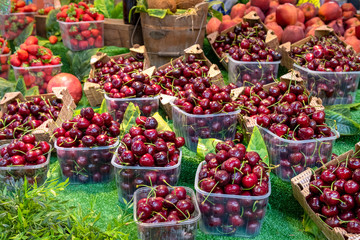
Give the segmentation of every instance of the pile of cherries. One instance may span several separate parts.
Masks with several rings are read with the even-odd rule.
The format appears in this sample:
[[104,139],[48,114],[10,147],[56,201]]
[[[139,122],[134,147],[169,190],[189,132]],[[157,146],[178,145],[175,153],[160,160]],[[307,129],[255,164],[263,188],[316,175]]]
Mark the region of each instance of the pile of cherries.
[[171,193],[169,189],[166,185],[159,185],[155,187],[155,196],[151,197],[143,198],[138,201],[136,205],[136,214],[139,221],[146,223],[176,222],[187,220],[191,219],[193,214],[195,210],[195,204],[189,195],[188,196],[185,187],[174,187]]
[[50,119],[56,120],[57,119],[63,105],[60,99],[48,99],[46,100],[38,97],[34,97],[33,99],[21,102],[15,100],[7,105],[7,111],[2,115],[0,123],[0,140],[7,139],[20,139],[24,133],[30,130],[35,129],[41,125],[44,122]]
[[[12,140],[11,143],[1,148],[0,153],[1,156],[0,161],[0,167],[15,166],[33,166],[40,165],[46,163],[47,159],[46,155],[50,152],[51,148],[48,142],[42,141],[36,141],[34,134],[26,134],[17,139]],[[26,176],[29,183],[32,184],[36,181],[39,185],[45,180],[46,176],[46,172],[47,166],[44,166],[44,168],[38,169],[30,169],[22,171],[16,170],[8,170],[4,177],[1,173],[0,179],[4,179],[5,183],[6,182],[17,180]]]
[[314,175],[312,177],[309,187],[310,193],[306,198],[309,205],[313,211],[320,214],[319,216],[332,228],[338,227],[343,229],[352,234],[360,234],[360,184],[360,158],[353,157],[335,165],[329,165],[323,168]]
[[272,49],[267,48],[265,44],[266,32],[264,27],[262,24],[256,23],[252,28],[248,22],[243,22],[240,26],[236,26],[232,32],[229,32],[225,35],[219,35],[216,40],[213,44],[214,49],[219,56],[222,56],[223,53],[227,53],[235,60],[239,61],[252,62],[256,61],[267,62],[279,61],[282,57],[280,53]]
[[62,126],[54,130],[54,135],[57,139],[56,140],[57,146],[64,148],[78,148],[89,147],[106,146],[113,145],[117,140],[117,138],[120,134],[120,124],[113,120],[112,116],[108,113],[101,113],[103,114],[95,113],[91,107],[81,109],[80,115],[75,116],[72,120],[68,120],[62,123]]
[[[205,158],[205,163],[203,164],[199,173],[199,187],[204,191],[209,193],[239,195],[244,196],[265,196],[269,191],[269,175],[267,172],[267,166],[262,160],[258,153],[254,152],[246,152],[246,147],[242,144],[235,144],[231,141],[220,142],[216,146],[216,153],[208,153]],[[252,200],[248,198],[239,198],[223,197],[223,198],[211,196],[207,197],[204,193],[198,200],[204,224],[209,231],[214,232],[219,231],[228,234],[236,233],[238,231],[245,231],[249,234],[255,234],[260,228],[260,222],[265,215],[267,202],[267,198],[260,200]]]
[[148,117],[141,116],[136,119],[136,126],[131,127],[128,133],[123,137],[122,142],[123,143],[118,149],[118,157],[116,161],[117,163],[128,166],[157,167],[167,167],[176,165],[178,163],[180,155],[180,149],[185,143],[184,137],[176,137],[175,133],[171,131],[157,131],[158,123],[156,119],[152,117]]

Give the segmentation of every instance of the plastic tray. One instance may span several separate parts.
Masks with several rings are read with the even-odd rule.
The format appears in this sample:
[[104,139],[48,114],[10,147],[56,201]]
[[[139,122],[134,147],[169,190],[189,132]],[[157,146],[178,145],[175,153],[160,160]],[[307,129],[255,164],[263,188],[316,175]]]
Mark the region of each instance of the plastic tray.
[[[207,162],[203,161],[198,166],[194,185],[197,199],[201,213],[200,228],[205,234],[209,234],[222,236],[245,237],[254,237],[259,234],[264,219],[269,198],[271,191],[271,183],[269,180],[269,190],[267,194],[262,196],[245,196],[239,195],[219,194],[209,193],[202,190],[198,187],[199,179],[199,175],[202,165]],[[230,219],[230,215],[236,215],[234,214],[242,216],[243,221],[243,225],[236,227],[231,224]],[[229,201],[237,201],[239,204],[239,212],[235,212],[233,209],[227,213],[226,206]],[[212,209],[214,206],[219,207],[225,207],[225,213],[218,216],[212,213]]]
[[6,54],[0,54],[0,78],[8,79],[10,65],[9,64],[9,60],[8,62],[10,54],[10,53]]
[[335,136],[325,138],[297,141],[284,139],[279,137],[267,129],[257,125],[263,137],[267,147],[270,162],[274,165],[279,165],[279,167],[275,169],[275,173],[282,179],[288,181],[293,177],[304,171],[309,167],[321,166],[331,159],[333,145],[336,139],[339,138],[339,134],[336,130],[332,130]]
[[[94,48],[100,48],[104,46],[104,20],[99,21],[95,21],[73,22],[67,22],[59,21],[60,28],[63,44],[72,51],[79,51]],[[84,31],[88,31],[92,29],[96,29],[99,31],[95,36],[90,32],[83,33]],[[87,38],[83,37],[86,36]]]
[[11,66],[14,70],[15,79],[18,80],[19,77],[22,76],[24,80],[27,89],[37,86],[39,87],[39,93],[42,94],[47,93],[47,87],[48,83],[51,79],[54,76],[61,72],[61,68],[62,64],[63,63],[56,65],[50,65],[34,67],[19,67]]
[[136,98],[111,98],[106,94],[104,94],[108,111],[113,117],[115,120],[121,123],[126,110],[129,103],[131,102],[136,106],[138,106],[141,112],[141,115],[146,116],[148,117],[153,115],[154,113],[158,111],[159,107],[159,96],[152,97]]
[[[34,184],[36,180],[37,185],[42,185],[45,181],[47,178],[47,173],[49,169],[50,159],[51,153],[50,151],[47,155],[47,159],[45,163],[37,165],[19,166],[14,166],[0,167],[0,187],[6,186],[10,186],[11,187],[16,182],[23,182],[25,176],[30,184]],[[5,144],[1,146],[0,145],[0,149],[1,149],[5,147],[10,144]]]
[[[57,146],[56,141],[55,142],[55,147],[57,154],[58,159],[61,169],[61,173],[63,180],[69,178],[69,183],[91,183],[108,182],[113,179],[113,168],[111,164],[111,160],[114,152],[119,143],[119,141],[112,145],[108,146],[89,148],[90,147],[80,148],[65,148]],[[81,159],[88,164],[82,167],[77,163],[80,157],[86,159]]]
[[182,152],[180,148],[179,162],[175,165],[170,167],[152,167],[130,166],[125,166],[117,164],[115,161],[118,155],[116,151],[111,162],[115,169],[115,176],[119,199],[120,202],[125,204],[132,201],[135,190],[143,186],[135,187],[138,185],[145,185],[147,186],[163,184],[161,181],[157,182],[151,182],[146,179],[146,174],[150,172],[155,172],[164,176],[167,181],[171,186],[175,186],[177,184],[179,177],[181,168],[181,164]]
[[360,77],[360,71],[352,72],[325,72],[313,71],[302,67],[298,65],[294,64],[294,69],[300,72],[301,76],[306,82],[307,88],[311,93],[311,95],[316,96],[322,99],[323,105],[346,104],[355,102],[356,92]]
[[4,14],[0,14],[0,32],[2,36],[8,40],[13,40],[20,35],[27,26],[32,22],[34,22],[34,26],[33,30],[32,35],[35,35],[36,29],[35,22],[35,18],[36,12],[26,12],[22,13],[16,13]]
[[[197,203],[195,194],[193,190],[187,187],[184,187],[187,193],[191,198],[195,208],[194,212],[191,219],[180,222],[164,222],[152,224],[150,223],[145,223],[138,221],[136,216],[137,208],[137,203],[139,200],[147,197],[150,189],[146,187],[144,187],[137,190],[134,194],[134,219],[137,224],[138,228],[138,237],[143,240],[148,239],[175,240],[188,240],[196,238],[197,224],[200,218],[200,211],[199,207]],[[173,188],[168,187],[170,191]]]
[[221,140],[233,140],[235,136],[236,130],[237,120],[237,116],[240,112],[240,110],[228,113],[201,115],[189,114],[182,110],[171,102],[170,103],[172,106],[172,114],[174,129],[177,136],[184,137],[186,146],[192,151],[197,151],[198,138],[215,138]]
[[252,85],[258,82],[262,83],[263,85],[274,82],[277,77],[279,65],[281,61],[267,62],[249,62],[237,61],[232,58],[228,55],[229,62],[228,66],[229,78],[230,83],[234,83],[239,87],[248,85]]

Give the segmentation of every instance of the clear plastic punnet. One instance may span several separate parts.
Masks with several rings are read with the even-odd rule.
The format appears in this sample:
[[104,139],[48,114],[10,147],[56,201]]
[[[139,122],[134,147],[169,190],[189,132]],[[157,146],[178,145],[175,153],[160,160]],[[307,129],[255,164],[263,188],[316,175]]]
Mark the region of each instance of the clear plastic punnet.
[[0,33],[5,39],[9,40],[13,40],[19,36],[30,24],[33,24],[33,28],[31,33],[29,34],[34,35],[35,35],[36,30],[35,19],[36,12],[25,12],[21,13],[18,13],[0,14]]
[[9,62],[10,53],[6,54],[0,54],[0,78],[6,79],[6,80],[8,79],[9,71],[10,67]]

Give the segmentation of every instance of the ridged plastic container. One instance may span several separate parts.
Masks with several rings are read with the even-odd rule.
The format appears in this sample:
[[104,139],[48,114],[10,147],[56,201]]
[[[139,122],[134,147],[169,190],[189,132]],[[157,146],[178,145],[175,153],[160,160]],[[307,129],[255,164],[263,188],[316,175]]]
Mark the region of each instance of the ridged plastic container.
[[159,107],[159,96],[152,97],[136,98],[111,98],[106,94],[104,94],[108,111],[111,114],[115,120],[121,123],[126,110],[131,101],[134,105],[139,107],[142,116],[146,116],[147,117],[151,116],[158,111]]
[[215,138],[221,140],[233,140],[235,136],[236,131],[237,119],[237,115],[241,112],[238,110],[233,112],[216,114],[201,115],[189,114],[182,110],[178,107],[172,102],[169,103],[172,105],[172,114],[174,129],[177,136],[182,136],[185,140],[185,145],[192,151],[197,151],[198,138]]
[[[137,202],[143,198],[147,198],[150,191],[150,188],[144,187],[137,190],[134,194],[134,219],[137,224],[138,230],[138,238],[142,240],[152,239],[171,240],[191,240],[196,238],[197,224],[200,218],[200,211],[199,207],[197,203],[195,194],[193,190],[187,187],[183,187],[186,189],[187,195],[191,196],[191,198],[195,208],[195,210],[192,215],[192,218],[184,221],[176,222],[165,222],[150,224],[152,223],[146,223],[140,222],[137,218],[136,214],[137,210]],[[168,187],[171,192],[172,188]]]
[[[169,167],[152,167],[130,166],[126,166],[116,163],[116,158],[118,157],[117,150],[111,162],[115,169],[115,176],[119,199],[120,202],[125,204],[133,200],[135,190],[144,186],[153,186],[163,184],[163,180],[166,180],[171,186],[175,186],[177,183],[180,175],[181,165],[182,152],[180,149],[180,153],[178,162],[176,165]],[[157,182],[151,182],[147,176],[152,173],[156,173],[157,177]]]
[[[32,184],[36,182],[38,186],[43,184],[47,178],[47,173],[49,169],[51,152],[47,153],[47,159],[45,163],[37,165],[18,166],[14,166],[0,167],[0,187],[9,186],[11,187],[15,182],[23,182],[24,178],[26,177],[29,183]],[[1,150],[9,144],[5,144],[0,147]]]
[[[96,183],[102,183],[111,181],[113,178],[113,168],[111,164],[111,160],[116,149],[120,141],[118,141],[114,144],[109,146],[95,147],[91,148],[87,147],[81,148],[66,148],[57,146],[56,141],[55,142],[55,148],[57,152],[57,156],[61,169],[62,180],[69,178],[69,182],[73,184]],[[78,160],[82,157],[81,161]],[[82,165],[79,164],[80,161]]]
[[339,138],[339,133],[335,130],[331,131],[336,135],[331,137],[307,140],[301,140],[297,141],[284,139],[279,137],[267,129],[257,125],[261,133],[266,144],[270,162],[274,165],[280,165],[274,170],[277,176],[286,181],[290,181],[292,177],[296,176],[308,168],[319,167],[331,160],[332,149],[336,139]]
[[[271,183],[269,180],[269,190],[267,194],[262,196],[245,196],[239,195],[219,194],[209,193],[200,189],[199,184],[199,173],[202,167],[206,162],[204,161],[199,164],[196,175],[195,182],[196,197],[198,202],[201,213],[201,219],[199,225],[202,232],[208,234],[221,236],[244,237],[256,237],[260,232],[261,228],[266,212],[268,202],[271,191]],[[228,211],[226,205],[231,201],[235,201],[239,203],[240,208],[239,212]],[[242,224],[238,226],[231,225],[230,218],[237,214],[242,220]],[[212,209],[215,205],[217,208],[224,207],[225,213],[218,216],[212,213]]]
[[39,93],[42,94],[47,93],[47,86],[52,77],[60,73],[62,64],[63,63],[56,65],[50,65],[35,67],[19,67],[11,66],[14,70],[15,79],[18,80],[19,77],[23,77],[25,84],[27,89],[37,86],[39,87]]
[[235,61],[232,57],[228,56],[229,62],[228,66],[229,78],[230,83],[234,83],[239,87],[253,85],[258,82],[262,83],[263,85],[274,82],[277,77],[280,61],[268,62],[251,62]]
[[[104,21],[102,20],[100,21],[95,21],[73,22],[67,22],[59,21],[60,28],[63,44],[72,51],[79,51],[94,48],[100,48],[104,46]],[[97,29],[98,31],[95,37],[91,32],[84,32],[92,29]]]
[[295,64],[294,65],[294,69],[300,72],[301,76],[306,82],[307,89],[309,90],[312,95],[321,98],[324,105],[347,104],[355,102],[356,92],[360,77],[360,71],[352,72],[325,72],[313,71]]
[[34,22],[34,26],[33,30],[32,35],[35,35],[36,30],[35,19],[36,12],[26,12],[22,13],[16,13],[4,14],[0,14],[0,32],[2,36],[3,37],[8,40],[13,40],[19,36],[28,25],[32,22]]
[[9,59],[10,53],[6,54],[0,54],[0,78],[3,78],[7,80],[8,78],[10,66],[9,63]]

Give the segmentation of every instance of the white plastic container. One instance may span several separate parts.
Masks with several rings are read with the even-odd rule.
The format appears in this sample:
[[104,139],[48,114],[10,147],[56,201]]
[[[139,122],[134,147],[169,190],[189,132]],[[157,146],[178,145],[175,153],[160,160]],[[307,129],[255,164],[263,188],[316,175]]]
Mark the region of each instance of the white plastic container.
[[[115,168],[115,176],[119,199],[120,203],[127,203],[133,200],[135,190],[144,186],[153,186],[157,185],[164,184],[163,180],[167,180],[165,181],[172,186],[175,186],[177,183],[180,175],[182,154],[181,148],[178,162],[176,165],[169,167],[152,167],[130,166],[121,165],[116,162],[116,158],[118,157],[117,150],[114,155],[111,163]],[[150,181],[148,177],[150,174],[155,174],[157,180],[154,182]]]
[[0,54],[0,78],[6,79],[7,80],[8,78],[10,66],[9,63],[9,59],[10,53],[6,54]]
[[352,72],[325,72],[313,71],[295,64],[293,65],[294,69],[300,72],[302,78],[306,81],[306,85],[311,94],[322,99],[323,105],[346,104],[353,103],[355,100],[357,90],[360,77],[360,71]]
[[159,107],[159,96],[152,97],[136,98],[111,98],[106,94],[104,94],[108,111],[113,117],[115,120],[121,123],[126,110],[129,103],[132,102],[134,105],[139,107],[142,116],[146,116],[147,117],[151,116],[158,111]]
[[263,85],[274,82],[277,77],[280,61],[268,62],[251,62],[235,61],[232,57],[228,56],[229,62],[228,66],[229,78],[230,83],[235,83],[238,87],[252,85],[258,82],[262,83]]
[[[148,239],[175,240],[190,240],[196,238],[197,224],[200,218],[200,210],[196,200],[195,194],[193,190],[187,187],[184,187],[187,193],[191,198],[194,205],[195,210],[192,215],[192,218],[184,221],[176,222],[165,222],[150,224],[152,223],[144,223],[139,221],[136,216],[137,210],[137,202],[143,198],[147,198],[150,191],[150,188],[144,187],[137,190],[134,194],[134,219],[137,224],[138,230],[138,237],[143,240]],[[168,187],[171,192],[172,188]]]
[[[104,20],[99,21],[94,21],[72,22],[67,22],[59,21],[60,28],[63,44],[72,51],[79,51],[94,48],[100,48],[104,46]],[[97,29],[96,35],[93,35],[93,32],[89,31],[92,29]]]
[[2,36],[3,37],[8,40],[13,40],[18,37],[29,24],[33,22],[34,24],[33,32],[30,34],[35,35],[36,30],[35,25],[35,18],[36,12],[26,12],[22,13],[16,13],[4,14],[0,14],[0,32]]
[[[49,152],[45,163],[37,165],[17,166],[12,166],[0,167],[0,187],[7,186],[11,187],[14,183],[19,181],[23,182],[25,176],[30,184],[32,184],[36,181],[37,185],[42,185],[47,178],[47,173],[49,169],[51,152]],[[0,146],[0,150],[1,149],[7,146],[7,144]]]
[[233,140],[235,136],[236,130],[237,121],[237,117],[241,110],[238,110],[233,112],[216,114],[201,115],[191,114],[185,112],[178,107],[172,102],[169,103],[172,105],[172,114],[174,129],[177,136],[182,136],[185,140],[185,145],[192,151],[196,151],[199,138],[215,138],[221,140]]
[[[201,219],[199,223],[201,231],[207,234],[222,236],[243,237],[254,237],[259,234],[266,212],[267,206],[271,192],[271,183],[269,180],[269,190],[267,194],[262,196],[248,196],[224,194],[207,193],[199,188],[199,174],[202,167],[206,162],[204,161],[198,165],[195,181],[196,196],[201,213]],[[227,209],[227,205],[229,201],[234,201],[238,203],[239,209],[239,213],[233,210],[229,211]],[[235,227],[230,220],[236,214],[237,219],[241,218],[241,225]],[[213,214],[213,208],[224,208],[224,213],[220,215]]]
[[268,150],[270,162],[274,165],[280,165],[275,170],[276,175],[282,179],[288,181],[293,177],[299,174],[308,168],[319,167],[331,160],[332,149],[336,139],[339,138],[339,133],[335,130],[331,131],[336,135],[331,137],[307,140],[301,140],[297,141],[293,140],[289,140],[279,137],[267,129],[257,125],[262,135]]
[[60,73],[61,69],[62,63],[61,63],[57,65],[50,65],[34,67],[19,67],[11,66],[14,70],[15,79],[18,80],[19,77],[23,77],[25,84],[27,89],[37,86],[39,87],[39,93],[42,94],[47,93],[47,86],[52,77]]
[[78,148],[66,148],[57,146],[56,141],[55,142],[55,147],[57,154],[58,159],[61,169],[61,173],[63,180],[69,178],[69,183],[99,183],[108,182],[113,179],[113,168],[111,164],[111,160],[116,149],[119,143],[118,140],[115,144],[108,146],[96,147],[88,148],[90,147]]

